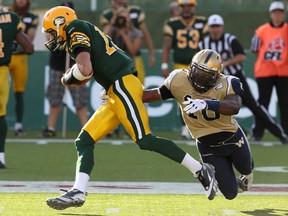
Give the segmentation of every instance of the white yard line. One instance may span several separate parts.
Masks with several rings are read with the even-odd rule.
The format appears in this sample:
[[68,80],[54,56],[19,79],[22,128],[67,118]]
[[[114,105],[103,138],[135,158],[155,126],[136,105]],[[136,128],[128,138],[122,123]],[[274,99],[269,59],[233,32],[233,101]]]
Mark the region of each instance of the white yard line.
[[[204,191],[201,185],[197,183],[183,183],[161,182],[90,182],[87,191],[88,193],[111,194],[204,194]],[[73,182],[69,181],[4,181],[0,181],[0,192],[6,192],[4,193],[15,192],[59,192],[60,188],[68,189],[73,186]],[[288,195],[288,184],[257,184],[252,186],[252,191],[243,193],[243,194],[248,195]]]
[[[74,143],[75,140],[73,139],[62,139],[40,138],[36,138],[30,139],[23,138],[19,139],[6,139],[6,142],[11,143],[33,143],[42,145],[50,143]],[[110,143],[114,145],[120,145],[125,143],[125,144],[129,143],[130,144],[135,143],[130,139],[103,139],[97,142],[100,143]],[[251,143],[258,145],[268,146],[279,145],[283,145],[278,141],[268,141],[254,142],[254,141]],[[177,144],[184,144],[188,145],[195,146],[196,144],[194,140],[172,140]]]

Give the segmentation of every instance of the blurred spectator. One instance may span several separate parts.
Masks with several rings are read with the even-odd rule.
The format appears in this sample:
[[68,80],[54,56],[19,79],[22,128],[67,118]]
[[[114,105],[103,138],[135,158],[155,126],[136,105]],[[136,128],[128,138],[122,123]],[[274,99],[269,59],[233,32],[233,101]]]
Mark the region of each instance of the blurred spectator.
[[170,3],[169,6],[171,16],[174,17],[180,16],[180,9],[178,4],[177,1],[174,1]]
[[[135,57],[140,50],[140,48],[143,36],[142,32],[134,27],[129,16],[129,13],[127,9],[123,7],[120,7],[117,12],[118,20],[112,28],[111,38],[116,45],[124,51],[125,51],[128,56],[131,57],[135,62]],[[144,77],[139,77],[140,81],[144,84]]]
[[[169,69],[168,64],[170,51],[173,50],[173,60],[174,62],[173,69],[177,69],[188,68],[192,58],[198,50],[198,43],[202,38],[208,31],[207,26],[207,21],[205,17],[195,16],[196,12],[197,0],[189,0],[185,1],[181,0],[178,0],[178,4],[180,11],[180,17],[173,17],[165,21],[163,30],[164,36],[163,50],[162,59],[162,63],[161,67],[162,71],[162,75],[166,78],[169,74]],[[184,122],[181,116],[182,124],[181,139],[191,139],[188,129],[186,127]]]
[[[268,110],[273,89],[275,86],[278,99],[280,114],[280,120],[285,133],[288,134],[288,102],[287,97],[288,75],[288,26],[285,22],[285,8],[283,3],[279,1],[275,1],[270,4],[269,10],[270,14],[270,21],[262,25],[256,29],[252,42],[251,49],[258,56],[254,66],[254,74],[257,82],[259,94],[258,102]],[[253,133],[254,139],[258,141],[262,139],[264,132],[264,126],[259,118],[257,116]]]
[[281,126],[272,118],[267,110],[256,101],[252,94],[245,75],[242,64],[246,60],[246,56],[242,46],[234,35],[224,32],[224,20],[219,14],[215,14],[208,17],[209,35],[205,37],[202,41],[200,41],[198,46],[200,50],[205,49],[212,49],[219,53],[223,59],[223,63],[224,67],[223,72],[226,75],[231,75],[235,76],[239,78],[243,86],[244,92],[241,96],[243,105],[249,108],[252,112],[254,116],[261,120],[261,124],[266,128],[274,135],[280,139],[282,143],[288,143],[288,137],[284,132]]
[[[11,76],[13,83],[13,87],[15,99],[15,108],[16,120],[14,128],[16,136],[24,136],[23,126],[24,104],[24,94],[27,81],[28,77],[28,56],[25,52],[21,45],[20,45],[14,40],[13,45],[14,49],[11,61],[9,68]],[[19,15],[21,22],[21,27],[23,30],[23,32],[27,34],[31,42],[33,42],[36,33],[36,29],[38,25],[39,21],[38,16],[35,14],[30,12],[30,0],[13,0],[13,2],[11,10]]]
[[[103,11],[100,17],[100,23],[103,27],[103,32],[108,35],[111,36],[112,34],[112,30],[113,26],[117,25],[118,17],[118,16],[117,12],[120,7],[125,7],[129,13],[130,18],[133,25],[142,32],[144,41],[149,53],[149,64],[152,68],[155,64],[155,59],[153,43],[149,32],[146,26],[145,19],[145,14],[139,6],[133,5],[128,5],[128,0],[110,0],[111,4],[112,7]],[[135,66],[138,73],[138,77],[140,77],[140,81],[142,78],[142,83],[144,82],[145,74],[145,70],[143,60],[141,56],[140,49],[139,51],[135,57]]]
[[0,169],[6,168],[5,157],[5,145],[7,134],[7,123],[5,118],[6,114],[6,107],[8,102],[9,94],[9,70],[8,66],[10,62],[12,53],[12,47],[11,45],[14,39],[22,46],[23,50],[27,53],[32,54],[34,51],[33,45],[29,39],[28,36],[23,33],[20,27],[20,18],[14,13],[10,12],[2,7],[2,3],[0,1],[0,14],[1,18],[5,18],[5,22],[0,22],[1,41],[2,45],[7,44],[9,46],[2,46],[1,50],[0,61]]
[[[52,137],[56,136],[56,130],[57,120],[62,108],[63,101],[63,97],[65,93],[65,88],[61,82],[61,78],[65,72],[65,70],[72,66],[75,63],[70,57],[68,62],[66,59],[66,51],[51,51],[49,64],[50,68],[49,73],[49,82],[47,90],[46,95],[49,101],[50,107],[48,117],[47,127],[42,131],[42,137]],[[82,127],[88,120],[87,112],[88,96],[88,89],[86,85],[82,85],[84,86],[78,88],[72,87],[68,88],[71,94],[78,118]],[[73,2],[64,2],[60,5],[69,7],[73,9]]]

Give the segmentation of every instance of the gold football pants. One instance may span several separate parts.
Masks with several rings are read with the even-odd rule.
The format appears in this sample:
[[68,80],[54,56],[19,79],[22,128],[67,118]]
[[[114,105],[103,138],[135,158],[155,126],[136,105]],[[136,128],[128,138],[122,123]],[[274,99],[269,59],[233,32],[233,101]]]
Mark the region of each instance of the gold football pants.
[[28,55],[26,54],[18,54],[16,55],[12,55],[11,61],[9,65],[9,70],[12,78],[13,84],[13,88],[14,92],[24,92],[25,90],[26,85],[28,77]]
[[143,138],[145,135],[150,134],[149,122],[148,121],[148,115],[145,106],[142,101],[143,89],[142,85],[138,78],[131,74],[123,77],[119,79],[111,86],[107,92],[108,97],[108,103],[100,107],[96,111],[83,128],[83,130],[87,131],[92,138],[96,142],[113,130],[121,123],[124,127],[133,140],[135,142]]
[[7,66],[0,66],[0,116],[2,116],[6,115],[6,107],[8,102],[9,94],[9,71]]

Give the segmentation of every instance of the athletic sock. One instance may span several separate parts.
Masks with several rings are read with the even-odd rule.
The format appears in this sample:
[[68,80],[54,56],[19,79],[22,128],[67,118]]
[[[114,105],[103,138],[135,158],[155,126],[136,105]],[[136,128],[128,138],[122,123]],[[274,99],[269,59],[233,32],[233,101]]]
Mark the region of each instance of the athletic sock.
[[194,174],[198,171],[202,169],[202,164],[196,160],[187,153],[186,154],[182,162],[180,163],[187,168]]
[[4,152],[0,152],[0,162],[2,162],[2,164],[5,164],[5,153]]
[[16,122],[14,128],[16,131],[21,129],[22,131],[23,127],[22,123],[18,122]]
[[90,177],[89,176],[88,174],[81,172],[80,172],[76,174],[75,182],[73,187],[71,188],[73,189],[77,189],[85,193],[86,192],[86,188]]
[[7,135],[7,124],[5,118],[5,116],[0,116],[0,152],[3,152],[4,154],[5,144],[5,143]]

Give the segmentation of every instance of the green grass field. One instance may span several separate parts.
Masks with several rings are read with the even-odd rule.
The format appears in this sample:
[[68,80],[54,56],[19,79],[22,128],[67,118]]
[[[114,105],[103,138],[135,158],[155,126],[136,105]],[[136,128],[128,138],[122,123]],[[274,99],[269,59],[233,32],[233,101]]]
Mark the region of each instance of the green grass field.
[[[175,216],[181,215],[185,216],[194,215],[252,215],[256,216],[275,215],[288,215],[288,195],[249,195],[241,194],[235,199],[231,201],[226,200],[220,193],[213,201],[209,201],[203,194],[196,195],[170,194],[105,194],[89,193],[84,207],[67,209],[63,211],[57,211],[49,208],[45,203],[47,197],[59,195],[57,189],[54,194],[45,192],[33,193],[14,193],[1,192],[0,186],[0,215],[85,215],[94,216],[107,215],[164,216],[168,215]],[[133,144],[114,145],[102,142],[95,145],[95,167],[91,176],[91,181],[104,181],[111,182],[116,181],[139,182],[197,182],[185,168],[153,152],[141,151]],[[38,144],[34,142],[22,142],[26,139],[6,143],[6,157],[8,169],[0,170],[0,181],[74,181],[76,154],[73,143],[60,142],[56,143]],[[255,163],[255,168],[274,167],[281,167],[285,172],[259,171],[254,171],[254,184],[288,184],[288,162],[287,157],[288,145],[279,145],[265,146],[251,143],[251,148]],[[197,147],[184,144],[179,145],[198,159]],[[68,134],[68,138],[74,138],[76,134]],[[35,138],[33,133],[29,138]],[[15,137],[9,135],[10,139]]]
[[101,216],[108,215],[135,216],[212,216],[235,215],[239,216],[250,215],[257,216],[278,215],[288,215],[288,210],[287,206],[288,200],[288,196],[248,196],[242,195],[231,201],[227,201],[221,196],[212,201],[208,201],[204,195],[152,195],[144,194],[140,195],[132,194],[91,194],[87,196],[86,203],[80,208],[72,208],[61,211],[54,210],[47,207],[45,203],[45,199],[50,196],[54,196],[57,194],[27,193],[11,193],[9,194],[0,194],[1,198],[0,207],[0,215],[18,216],[67,215]]

